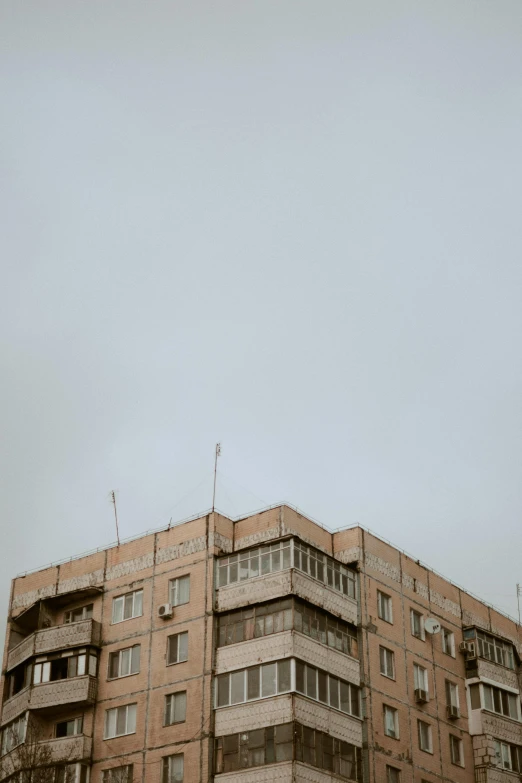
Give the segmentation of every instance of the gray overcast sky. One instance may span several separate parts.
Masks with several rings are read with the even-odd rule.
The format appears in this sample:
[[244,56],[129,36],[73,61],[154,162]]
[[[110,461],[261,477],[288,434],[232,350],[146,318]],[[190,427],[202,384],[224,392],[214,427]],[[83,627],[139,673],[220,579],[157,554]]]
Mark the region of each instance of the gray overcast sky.
[[11,575],[115,540],[109,490],[117,488],[122,537],[204,510],[211,504],[213,444],[223,442],[217,505],[232,516],[285,499],[332,528],[361,522],[461,584],[515,615],[515,583],[522,580],[521,350],[522,6],[519,0],[393,0],[176,1],[4,0],[0,7],[1,155],[1,495],[0,614],[5,616]]

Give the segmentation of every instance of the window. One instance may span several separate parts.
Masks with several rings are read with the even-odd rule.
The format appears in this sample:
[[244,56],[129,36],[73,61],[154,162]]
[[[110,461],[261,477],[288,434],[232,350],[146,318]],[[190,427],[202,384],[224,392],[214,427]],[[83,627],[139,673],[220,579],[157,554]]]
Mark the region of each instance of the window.
[[380,646],[379,648],[380,664],[380,670],[381,674],[395,680],[394,652],[384,647]]
[[177,606],[189,603],[190,597],[190,576],[186,575],[169,581],[169,601],[172,606]]
[[450,681],[446,680],[445,683],[446,698],[446,702],[448,707],[453,707],[458,709],[459,705],[458,690],[458,686],[454,683]]
[[418,734],[419,748],[423,751],[431,753],[433,752],[432,743],[432,730],[431,725],[423,721],[418,720]]
[[104,739],[108,739],[129,734],[135,733],[136,729],[136,716],[137,704],[127,705],[107,710],[105,716],[105,730]]
[[424,631],[423,619],[423,615],[417,611],[413,609],[410,610],[411,631],[412,635],[420,639],[424,640],[425,636]]
[[470,696],[471,708],[473,710],[477,709],[481,709],[481,702],[480,687],[478,684],[474,684],[469,687],[470,692]]
[[215,768],[216,774],[244,769],[282,761],[292,760],[293,756],[294,724],[288,723],[217,738],[215,742]]
[[352,745],[322,732],[296,723],[287,723],[216,738],[215,743],[215,773],[220,774],[280,762],[296,760],[350,780],[361,780],[361,750]]
[[164,725],[171,725],[177,723],[184,722],[186,718],[186,691],[183,691],[167,695],[165,699],[165,714]]
[[358,717],[360,717],[359,688],[298,660],[295,660],[295,673],[296,691],[326,705]]
[[188,660],[188,632],[183,632],[168,637],[167,642],[167,665],[183,662]]
[[183,754],[178,754],[163,758],[163,768],[162,783],[183,783],[184,777],[184,759]]
[[319,581],[351,598],[356,598],[356,576],[354,571],[333,558],[326,555],[317,550],[294,539],[293,544],[293,561],[294,567],[306,573],[313,578]]
[[[54,772],[53,783],[87,783],[90,767],[82,763],[74,763],[70,764],[61,764],[54,767]],[[16,783],[26,783],[26,779],[23,778]]]
[[392,597],[378,590],[377,593],[378,613],[378,617],[383,620],[389,623],[393,623],[392,604]]
[[400,770],[391,766],[387,765],[386,768],[386,783],[400,783]]
[[463,755],[463,747],[461,739],[451,734],[449,736],[450,744],[450,748],[451,762],[456,765],[464,766]]
[[58,738],[77,735],[81,734],[83,730],[83,716],[82,716],[69,720],[60,722],[56,724],[55,736]]
[[126,765],[113,768],[109,770],[104,770],[102,774],[102,783],[132,783],[133,779],[133,764],[130,765]]
[[353,657],[358,657],[357,633],[355,628],[317,608],[292,598],[288,598],[261,605],[238,610],[221,615],[218,620],[219,639],[218,646],[224,646],[293,629],[342,652]]
[[515,720],[520,720],[518,706],[518,695],[493,686],[482,684],[483,700],[483,708],[490,711],[509,717]]
[[143,590],[138,590],[120,596],[113,599],[112,610],[112,624],[116,624],[125,620],[137,617],[142,616],[143,612]]
[[3,756],[25,741],[26,721],[26,715],[25,713],[4,727],[1,732],[1,755]]
[[96,676],[97,670],[97,655],[92,651],[84,648],[79,650],[75,650],[72,654],[63,653],[52,656],[42,656],[37,658],[33,666],[33,684],[38,685],[47,682],[83,676],[87,675]]
[[455,657],[455,638],[454,633],[443,627],[441,628],[442,651],[446,654]]
[[387,705],[383,705],[384,734],[389,737],[399,739],[399,734],[398,711],[395,709]]
[[478,655],[508,668],[514,669],[514,658],[512,645],[480,630],[476,630],[476,635],[478,647]]
[[218,562],[218,584],[222,586],[284,569],[290,568],[291,560],[291,539],[280,541],[250,550],[220,558]]
[[264,664],[249,668],[220,675],[217,678],[217,707],[244,702],[291,691],[291,661],[288,659],[277,662]]
[[428,677],[427,670],[418,664],[413,664],[414,674],[414,686],[415,690],[419,689],[424,690],[427,694],[429,693],[428,682]]
[[140,645],[136,645],[109,654],[109,672],[108,677],[111,679],[122,677],[138,673],[140,669]]
[[93,603],[65,612],[65,624],[72,623],[82,621],[82,620],[91,619],[93,615]]
[[494,740],[495,747],[496,765],[498,767],[520,773],[522,772],[522,747],[520,746]]

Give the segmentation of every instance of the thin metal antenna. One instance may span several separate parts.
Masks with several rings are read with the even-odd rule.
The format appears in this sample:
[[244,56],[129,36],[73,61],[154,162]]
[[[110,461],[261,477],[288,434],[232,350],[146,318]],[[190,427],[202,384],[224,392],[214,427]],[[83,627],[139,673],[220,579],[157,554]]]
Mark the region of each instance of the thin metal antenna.
[[517,590],[517,594],[518,612],[519,626],[521,625],[521,621],[520,600],[520,595],[522,594],[522,590],[521,586],[518,582],[516,586]]
[[212,508],[212,512],[214,512],[215,508],[216,483],[217,469],[217,460],[221,453],[221,444],[217,442],[215,449],[215,457],[214,478],[213,491]]
[[110,494],[110,501],[114,506],[114,511],[116,527],[117,539],[118,546],[120,546],[120,542],[118,524],[117,509],[115,491],[113,490]]

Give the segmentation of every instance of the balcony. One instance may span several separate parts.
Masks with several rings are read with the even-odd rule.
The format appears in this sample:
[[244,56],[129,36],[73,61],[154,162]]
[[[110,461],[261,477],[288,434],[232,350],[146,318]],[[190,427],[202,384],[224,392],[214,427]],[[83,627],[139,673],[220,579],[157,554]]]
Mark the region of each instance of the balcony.
[[515,671],[492,661],[482,658],[472,658],[466,660],[466,678],[471,679],[476,677],[497,683],[500,687],[505,686],[519,690],[519,684],[517,675]]
[[481,710],[481,731],[475,733],[490,735],[502,741],[518,745],[522,745],[522,723],[517,721],[485,710]]
[[333,589],[321,582],[296,569],[286,569],[221,587],[216,590],[216,610],[220,612],[231,610],[257,603],[283,597],[290,594],[294,594],[344,620],[353,624],[357,624],[358,614],[358,607],[356,599],[351,598]]
[[101,641],[101,624],[94,620],[90,619],[74,623],[51,627],[39,630],[29,636],[8,652],[7,671],[11,670],[32,656],[69,648],[91,645],[100,647]]
[[72,763],[88,759],[91,757],[92,749],[92,738],[82,735],[58,738],[47,740],[39,743],[49,748],[51,755],[51,759],[53,763],[67,762]]
[[[58,764],[61,763],[73,763],[85,760],[90,759],[92,751],[92,738],[82,735],[39,741],[35,746],[34,753],[35,758],[41,757],[38,749],[40,746],[49,750],[50,756],[45,755],[46,763]],[[12,773],[20,763],[18,754],[16,748],[12,753],[4,757],[0,773],[0,782],[10,777]]]
[[5,725],[26,710],[43,710],[65,705],[73,704],[79,707],[92,705],[95,701],[97,688],[97,679],[89,675],[56,681],[28,687],[4,703],[3,707],[1,724]]
[[518,773],[509,772],[501,769],[489,767],[475,767],[475,783],[517,783],[520,781],[520,777]]
[[[213,776],[217,783],[338,783],[339,777],[316,768],[297,762],[290,761],[231,772]],[[504,783],[504,781],[495,779],[494,783]],[[490,783],[489,779],[483,783]]]
[[283,695],[215,709],[215,736],[221,736],[289,722],[294,720],[362,748],[362,720],[328,707],[295,693],[289,693]]
[[218,648],[216,659],[216,674],[224,673],[232,670],[255,665],[261,661],[265,663],[271,660],[279,660],[286,657],[294,657],[302,660],[356,685],[360,685],[360,664],[358,660],[298,632],[292,631],[282,632]]

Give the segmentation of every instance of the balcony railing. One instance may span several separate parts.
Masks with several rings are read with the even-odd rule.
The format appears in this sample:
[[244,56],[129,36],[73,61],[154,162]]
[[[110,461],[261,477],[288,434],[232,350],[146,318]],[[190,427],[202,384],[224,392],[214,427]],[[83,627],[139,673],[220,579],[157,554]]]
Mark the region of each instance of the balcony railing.
[[516,773],[508,772],[501,769],[489,767],[475,767],[475,783],[516,783],[520,780],[520,776]]
[[35,710],[52,708],[63,705],[73,704],[79,706],[88,706],[94,703],[96,697],[97,679],[91,675],[55,681],[28,687],[4,703],[2,711],[2,725],[6,724],[28,709]]
[[101,646],[101,624],[93,619],[73,623],[42,629],[35,632],[21,642],[8,653],[7,666],[8,672],[32,656],[69,648],[88,645]]
[[216,611],[227,611],[260,602],[283,597],[289,594],[294,594],[318,606],[350,623],[357,624],[358,614],[357,600],[342,594],[321,582],[296,569],[287,568],[283,570],[220,587],[216,591]]
[[[90,759],[92,751],[92,738],[82,735],[44,740],[37,742],[35,746],[34,753],[35,758],[39,758],[39,747],[44,748],[49,751],[49,755],[45,754],[45,762],[50,764],[73,763]],[[15,770],[19,767],[20,759],[17,748],[9,754],[3,757],[0,767],[0,783],[5,780],[9,779]],[[30,751],[31,755],[34,751]]]
[[90,758],[92,750],[92,738],[82,735],[58,738],[43,741],[39,744],[45,745],[50,751],[51,759],[52,763],[67,762],[72,763]]
[[505,686],[519,690],[519,683],[517,673],[513,670],[489,660],[478,657],[466,660],[466,677],[469,679],[476,677],[497,683],[500,687]]

